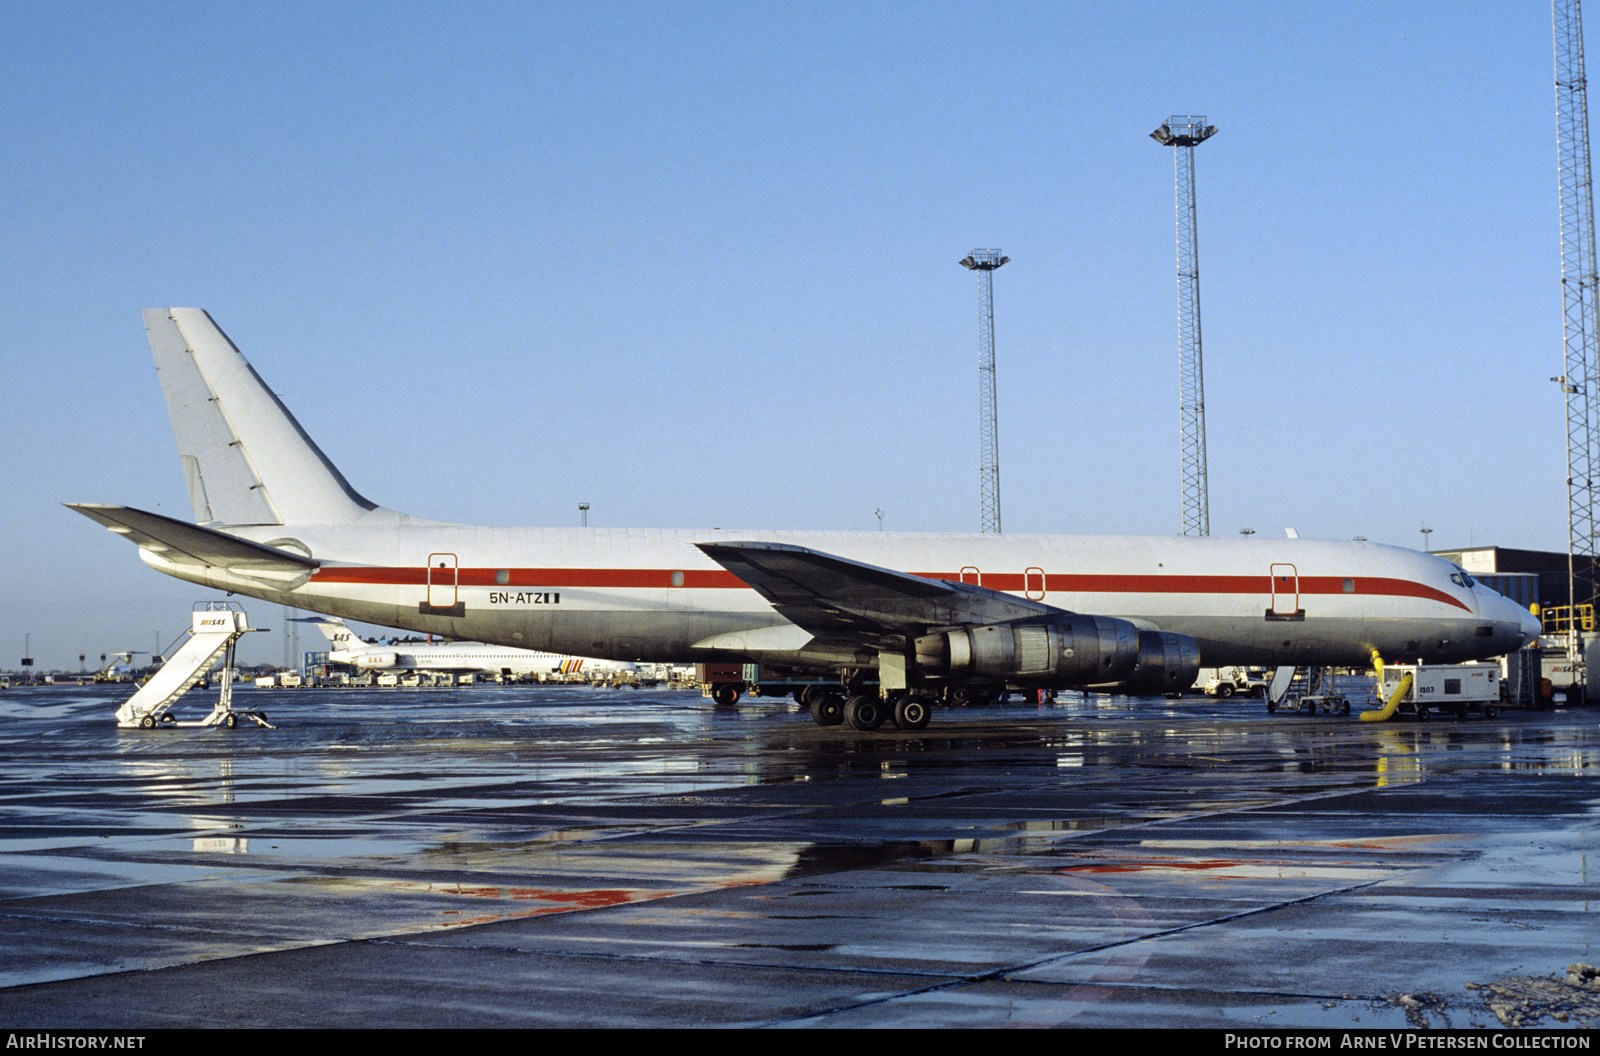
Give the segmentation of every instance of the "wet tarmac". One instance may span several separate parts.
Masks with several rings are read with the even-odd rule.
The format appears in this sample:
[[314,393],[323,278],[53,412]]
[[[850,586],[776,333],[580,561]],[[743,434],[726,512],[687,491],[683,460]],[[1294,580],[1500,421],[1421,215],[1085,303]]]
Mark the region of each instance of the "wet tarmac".
[[[110,714],[125,689],[60,687],[0,691],[0,1022],[12,1028],[609,1026],[1344,1028],[1594,1026],[1600,988],[1567,966],[1600,964],[1600,713],[1579,709],[1374,725],[1339,716],[1267,715],[1260,702],[1066,697],[1054,705],[942,712],[920,733],[818,728],[786,701],[757,700],[718,710],[696,693],[526,686],[438,690],[240,690],[235,705],[264,708],[277,728],[116,730]],[[215,690],[179,705],[188,719],[208,712]]]

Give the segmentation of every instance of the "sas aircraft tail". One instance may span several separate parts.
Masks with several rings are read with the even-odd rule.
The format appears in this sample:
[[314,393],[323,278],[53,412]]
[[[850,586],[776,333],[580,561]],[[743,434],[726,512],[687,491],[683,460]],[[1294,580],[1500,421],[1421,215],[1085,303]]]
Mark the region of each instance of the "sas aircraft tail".
[[360,649],[370,643],[360,637],[346,625],[342,619],[337,617],[314,616],[290,618],[291,622],[314,624],[330,642],[330,652],[347,652]]
[[356,493],[205,311],[191,308],[145,309],[144,319],[174,431],[197,524],[221,526],[349,523],[380,507]]

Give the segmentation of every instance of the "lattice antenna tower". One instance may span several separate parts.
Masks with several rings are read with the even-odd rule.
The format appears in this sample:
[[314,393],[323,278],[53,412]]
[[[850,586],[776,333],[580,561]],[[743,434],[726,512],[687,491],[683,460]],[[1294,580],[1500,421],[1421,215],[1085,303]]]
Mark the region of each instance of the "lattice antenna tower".
[[980,473],[980,531],[1001,533],[1001,511],[999,477],[998,437],[992,285],[992,272],[1011,259],[1001,255],[1000,249],[975,249],[959,264],[979,274],[979,355]]
[[[1596,552],[1596,499],[1593,485],[1596,465],[1596,439],[1590,404],[1597,386],[1597,282],[1594,218],[1580,0],[1552,0],[1552,12],[1558,131],[1565,351],[1563,375],[1556,378],[1564,391],[1566,404],[1567,484],[1569,507],[1569,581],[1571,605],[1593,604],[1597,593],[1594,563]],[[1569,657],[1581,655],[1577,620],[1569,637]]]
[[1151,136],[1160,143],[1174,148],[1175,195],[1179,324],[1180,431],[1182,474],[1182,534],[1186,536],[1209,536],[1209,520],[1201,340],[1198,252],[1193,148],[1216,133],[1216,127],[1207,125],[1205,116],[1171,116]]

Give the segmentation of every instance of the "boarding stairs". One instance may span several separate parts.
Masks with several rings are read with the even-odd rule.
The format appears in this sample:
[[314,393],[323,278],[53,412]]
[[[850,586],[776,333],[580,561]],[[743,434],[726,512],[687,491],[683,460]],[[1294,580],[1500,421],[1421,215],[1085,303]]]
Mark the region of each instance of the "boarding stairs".
[[1267,705],[1269,713],[1281,709],[1299,711],[1314,715],[1317,711],[1350,713],[1347,699],[1335,690],[1332,667],[1318,665],[1280,666],[1269,683]]
[[[269,725],[258,711],[233,711],[231,706],[234,647],[240,637],[251,631],[246,614],[233,603],[211,601],[195,603],[188,639],[138,691],[117,709],[116,718],[119,727],[152,729],[158,726],[235,726],[240,718],[248,718],[262,726]],[[169,710],[173,703],[202,679],[220,655],[225,657],[224,674],[219,701],[209,716],[199,723],[179,723]]]
[[1269,703],[1275,705],[1286,701],[1292,701],[1304,695],[1317,692],[1320,687],[1323,669],[1316,666],[1284,666],[1276,669],[1269,684],[1268,697]]

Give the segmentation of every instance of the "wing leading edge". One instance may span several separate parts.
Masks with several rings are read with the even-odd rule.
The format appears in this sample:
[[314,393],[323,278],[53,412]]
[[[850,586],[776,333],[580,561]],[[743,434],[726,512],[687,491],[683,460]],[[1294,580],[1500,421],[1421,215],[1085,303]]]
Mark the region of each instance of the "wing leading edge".
[[976,585],[920,576],[874,566],[795,545],[766,542],[697,543],[697,547],[763,596],[786,619],[817,636],[828,638],[863,635],[882,640],[924,634],[931,628],[987,624],[1060,613],[1064,610]]

